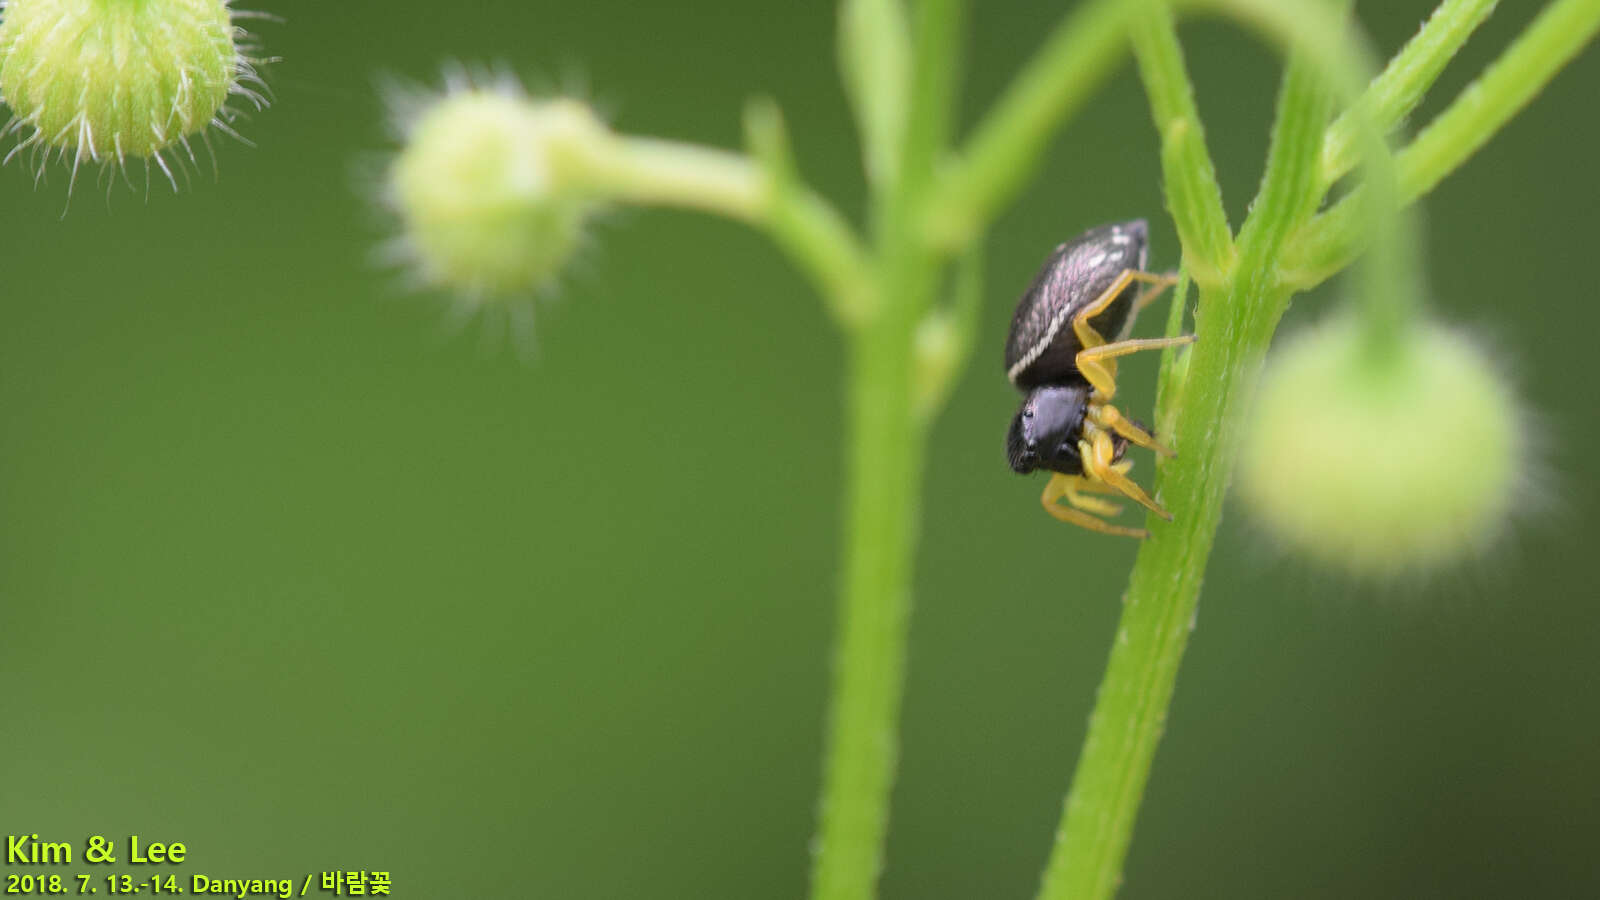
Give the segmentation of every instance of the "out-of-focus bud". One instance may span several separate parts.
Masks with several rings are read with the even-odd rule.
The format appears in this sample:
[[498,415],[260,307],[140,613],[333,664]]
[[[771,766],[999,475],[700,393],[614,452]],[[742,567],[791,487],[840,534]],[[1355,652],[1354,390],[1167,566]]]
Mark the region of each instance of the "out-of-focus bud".
[[1363,576],[1388,576],[1428,570],[1460,560],[1483,548],[1501,529],[1525,475],[1525,429],[1516,399],[1491,359],[1466,337],[1432,324],[1417,324],[1397,351],[1375,360],[1356,322],[1343,317],[1291,340],[1269,363],[1263,376],[1254,417],[1248,427],[1238,478],[1239,490],[1264,526],[1285,545],[1320,562]]
[[464,87],[432,99],[401,123],[406,143],[389,168],[387,194],[402,223],[405,250],[426,283],[480,299],[527,294],[551,279],[574,254],[598,199],[564,162],[582,156],[587,145],[606,140],[608,131],[588,107],[573,100],[533,100],[510,85],[492,88]]

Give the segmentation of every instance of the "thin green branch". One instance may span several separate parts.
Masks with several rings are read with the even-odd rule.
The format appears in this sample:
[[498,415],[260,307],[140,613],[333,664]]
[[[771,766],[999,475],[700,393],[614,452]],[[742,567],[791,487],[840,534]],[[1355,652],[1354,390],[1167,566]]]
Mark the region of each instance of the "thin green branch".
[[868,261],[850,225],[828,202],[799,182],[789,161],[780,120],[773,110],[752,120],[753,136],[764,156],[764,166],[741,154],[668,140],[640,137],[585,138],[584,145],[567,155],[576,175],[601,196],[641,205],[662,205],[720,214],[770,230],[780,247],[819,285],[832,310],[845,324],[858,322],[869,313],[873,291]]
[[[1544,88],[1560,69],[1572,60],[1600,30],[1600,0],[1557,0],[1547,7],[1500,57],[1408,146],[1396,156],[1398,189],[1402,201],[1408,203],[1424,195],[1463,164]],[[1283,264],[1296,287],[1312,287],[1350,263],[1373,239],[1364,230],[1358,202],[1365,189],[1356,191],[1310,223],[1289,247]]]
[[916,401],[919,414],[925,422],[930,421],[944,405],[957,377],[968,365],[978,329],[983,296],[983,256],[981,244],[976,244],[957,261],[949,303],[928,313],[917,328],[916,347],[918,368]]
[[1541,91],[1551,78],[1584,48],[1600,27],[1600,0],[1557,0],[1543,11],[1498,61],[1493,64],[1399,156],[1401,187],[1408,198],[1427,193],[1478,149]]
[[904,139],[911,80],[911,39],[903,0],[842,0],[839,7],[838,58],[845,91],[853,109],[861,139],[863,161],[869,183],[877,190],[889,189],[896,182]]
[[917,5],[914,20],[914,56],[910,112],[903,169],[913,183],[906,185],[906,197],[921,197],[939,156],[948,146],[956,108],[961,69],[962,41],[967,12],[967,0],[923,0]]
[[594,140],[569,155],[587,185],[603,196],[642,205],[672,206],[723,215],[759,225],[767,213],[769,197],[762,174],[747,157],[734,152],[658,138],[632,136]]
[[914,411],[912,342],[908,333],[874,322],[853,344],[848,386],[848,480],[843,583],[841,587],[819,827],[812,868],[811,897],[817,900],[871,900],[880,873],[898,752],[898,724],[903,688],[911,597],[910,589],[925,438]]
[[[1375,126],[1386,133],[1393,132],[1417,106],[1448,64],[1476,29],[1493,11],[1499,0],[1444,0],[1417,34],[1402,49],[1368,87],[1364,99]],[[1322,185],[1324,191],[1353,168],[1358,159],[1356,122],[1348,112],[1339,117],[1328,130],[1323,148]]]
[[1126,28],[1143,5],[1122,0],[1091,0],[1067,16],[983,119],[958,155],[941,172],[935,192],[926,207],[926,237],[944,249],[959,249],[973,241],[1034,174],[1051,137],[1111,71],[1126,45]]
[[1320,154],[1323,134],[1332,111],[1331,92],[1303,53],[1295,53],[1290,56],[1279,97],[1270,147],[1262,184],[1240,236],[1240,244],[1249,253],[1248,265],[1263,272],[1271,272],[1271,262],[1292,230],[1313,215],[1319,202]]
[[[1155,408],[1158,434],[1168,441],[1174,430],[1175,416],[1182,405],[1182,393],[1187,382],[1186,375],[1191,347],[1167,347],[1162,350],[1158,376]],[[1180,269],[1178,282],[1173,289],[1164,335],[1169,338],[1178,337],[1183,333],[1192,278],[1185,267]]]
[[1161,155],[1168,207],[1180,236],[1186,268],[1204,283],[1218,283],[1234,262],[1235,249],[1212,159],[1209,153],[1171,10],[1155,3],[1132,26],[1133,48],[1162,145]]
[[774,102],[765,98],[750,102],[745,111],[746,143],[764,178],[768,212],[765,222],[773,238],[812,278],[819,293],[839,322],[856,329],[869,317],[877,301],[866,260],[849,225],[832,207],[804,187],[796,169],[781,112]]

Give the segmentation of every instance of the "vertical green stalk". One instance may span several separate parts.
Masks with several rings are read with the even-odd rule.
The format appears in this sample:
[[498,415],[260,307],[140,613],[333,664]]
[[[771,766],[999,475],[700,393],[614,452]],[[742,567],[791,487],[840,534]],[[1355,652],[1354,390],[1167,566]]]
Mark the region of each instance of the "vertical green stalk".
[[[1198,603],[1200,586],[1218,525],[1237,442],[1237,424],[1249,374],[1256,368],[1286,303],[1287,292],[1273,287],[1270,248],[1283,240],[1288,227],[1278,226],[1271,238],[1246,224],[1238,267],[1219,289],[1203,290],[1195,321],[1200,340],[1194,347],[1187,379],[1190,386],[1174,440],[1180,454],[1161,468],[1162,499],[1181,514],[1172,523],[1151,519],[1151,539],[1143,543],[1131,577],[1122,618],[1092,716],[1041,895],[1046,900],[1111,897],[1115,890]],[[1310,147],[1319,148],[1327,106],[1306,100],[1293,70],[1280,102],[1280,124],[1298,124]],[[1291,192],[1264,190],[1257,211],[1281,222],[1292,221],[1280,207],[1304,201]]]
[[926,433],[914,390],[916,328],[927,308],[934,283],[930,262],[908,237],[907,220],[890,212],[881,231],[880,274],[883,301],[877,315],[853,337],[850,377],[848,517],[845,548],[845,581],[840,605],[835,674],[817,851],[813,866],[811,896],[820,900],[870,900],[874,895],[888,827],[888,811],[898,753],[898,728],[911,600],[910,590]]
[[[1196,343],[1192,353],[1175,442],[1184,449],[1161,468],[1161,501],[1181,513],[1171,524],[1152,518],[1147,524],[1153,535],[1143,543],[1124,599],[1124,609],[1096,702],[1040,897],[1049,900],[1107,898],[1116,890],[1154,754],[1165,723],[1179,667],[1195,619],[1201,584],[1218,525],[1237,438],[1233,426],[1245,393],[1246,375],[1257,367],[1287,294],[1258,292],[1256,285],[1240,280],[1219,288],[1202,290],[1197,315],[1199,333],[1222,333],[1223,318],[1232,320],[1234,340]],[[1257,316],[1233,316],[1223,309],[1248,304],[1261,307]]]
[[1202,283],[1217,284],[1234,263],[1235,249],[1215,172],[1176,33],[1172,11],[1160,3],[1151,3],[1130,25],[1133,47],[1161,142],[1162,171],[1169,211],[1177,228],[1183,250],[1185,268]]
[[[883,168],[872,211],[878,296],[875,313],[853,333],[850,381],[850,441],[845,571],[818,840],[810,895],[817,900],[871,900],[880,874],[895,770],[911,601],[911,584],[926,437],[925,416],[914,388],[916,332],[928,312],[941,268],[921,237],[921,212],[935,162],[946,146],[965,0],[922,0],[911,23],[912,51],[904,129],[864,128],[868,133],[900,135],[896,166]],[[899,111],[880,105],[886,115]]]
[[852,347],[849,396],[848,523],[844,544],[845,578],[838,611],[839,625],[819,835],[812,875],[812,897],[833,900],[866,900],[874,894],[888,822],[888,802],[897,760],[897,728],[905,662],[911,579],[924,445],[912,402],[911,331],[892,321],[881,321],[858,337]]
[[[1256,372],[1291,293],[1277,278],[1277,256],[1288,237],[1315,212],[1318,201],[1322,139],[1332,108],[1327,70],[1332,67],[1347,98],[1360,89],[1345,51],[1323,52],[1315,62],[1300,48],[1291,59],[1280,94],[1271,150],[1260,193],[1239,235],[1237,264],[1217,286],[1203,286],[1195,320],[1199,340],[1192,349],[1174,443],[1179,455],[1162,466],[1157,485],[1162,500],[1177,514],[1174,522],[1149,519],[1150,538],[1141,546],[1124,600],[1124,609],[1040,893],[1041,900],[1104,900],[1115,893],[1150,769],[1164,726],[1178,671],[1195,618],[1204,571],[1219,526],[1230,473],[1238,454],[1241,416]],[[1167,35],[1147,35],[1135,44],[1142,53],[1156,52],[1173,41],[1166,21]],[[1180,66],[1141,64],[1147,77],[1186,78]],[[1247,16],[1260,10],[1248,1],[1237,12]],[[1169,86],[1157,86],[1151,93],[1180,95]],[[1325,22],[1321,31],[1330,36],[1339,33]]]

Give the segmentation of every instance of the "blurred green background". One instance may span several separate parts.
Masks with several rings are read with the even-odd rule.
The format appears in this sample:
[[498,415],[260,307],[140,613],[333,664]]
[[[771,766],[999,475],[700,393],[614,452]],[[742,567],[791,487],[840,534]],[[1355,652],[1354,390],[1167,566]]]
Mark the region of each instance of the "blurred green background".
[[[538,316],[538,359],[527,365],[478,326],[453,336],[442,299],[414,296],[369,260],[386,227],[368,201],[387,141],[375,75],[435,80],[443,60],[502,62],[534,83],[577,86],[626,130],[732,146],[746,97],[768,92],[785,107],[805,174],[854,215],[862,204],[854,138],[833,66],[831,3],[262,2],[285,23],[253,22],[271,54],[276,106],[244,127],[259,149],[222,142],[220,180],[133,193],[81,184],[66,217],[64,172],[36,191],[22,166],[0,170],[0,277],[8,323],[0,332],[0,818],[6,831],[81,843],[90,834],[187,842],[183,874],[290,878],[333,868],[392,870],[397,897],[795,897],[803,894],[819,759],[839,535],[841,345],[805,284],[761,237],[725,222],[678,213],[622,212],[599,227],[595,250]],[[1236,512],[1225,523],[1128,867],[1125,897],[1575,897],[1600,895],[1600,623],[1594,566],[1600,458],[1594,401],[1600,53],[1591,50],[1426,204],[1428,259],[1438,315],[1473,331],[1506,362],[1538,425],[1540,484],[1515,535],[1465,570],[1404,588],[1357,585],[1287,561]],[[1155,141],[1138,83],[1126,66],[1054,146],[1044,174],[994,231],[978,357],[933,433],[901,760],[884,892],[889,898],[1026,897],[1035,889],[1107,650],[1134,544],[1054,524],[1003,462],[1002,433],[1016,403],[997,358],[1012,303],[1050,246],[1094,223],[1150,216],[1156,265],[1176,264],[1175,236],[1162,211]],[[1232,27],[1203,21],[1183,32],[1235,222],[1259,175],[1278,67],[1274,55]],[[967,121],[993,98],[1059,15],[1058,3],[974,3],[965,95]],[[1532,1],[1506,4],[1449,70],[1419,121],[1441,107],[1535,12]],[[1385,53],[1415,32],[1428,1],[1357,4]],[[1336,303],[1338,288],[1298,301],[1287,328],[1313,321]],[[1153,366],[1130,366],[1125,396],[1150,402]]]

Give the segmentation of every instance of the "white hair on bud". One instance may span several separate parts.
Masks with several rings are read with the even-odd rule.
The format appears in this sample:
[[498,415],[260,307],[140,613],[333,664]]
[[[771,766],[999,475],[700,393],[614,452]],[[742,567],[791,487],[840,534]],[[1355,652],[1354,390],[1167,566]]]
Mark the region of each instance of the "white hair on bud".
[[[228,0],[154,0],[108,14],[88,0],[5,0],[0,3],[0,90],[13,113],[0,135],[16,141],[3,160],[21,159],[41,184],[53,162],[67,167],[69,199],[85,166],[98,166],[108,194],[119,176],[132,189],[129,161],[144,159],[148,194],[151,164],[175,192],[201,168],[191,140],[198,135],[217,169],[208,134],[214,130],[253,146],[233,125],[249,109],[261,111],[271,104],[272,94],[259,69],[278,60],[262,55],[258,43],[239,22],[250,19],[278,21],[267,13],[232,9]],[[80,105],[73,110],[51,107],[44,97],[76,96]]]

